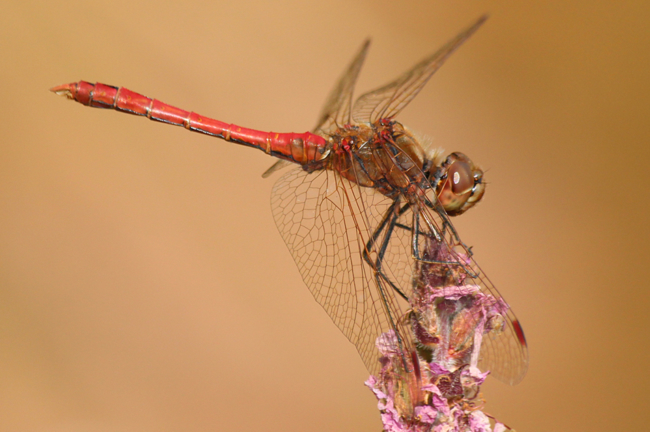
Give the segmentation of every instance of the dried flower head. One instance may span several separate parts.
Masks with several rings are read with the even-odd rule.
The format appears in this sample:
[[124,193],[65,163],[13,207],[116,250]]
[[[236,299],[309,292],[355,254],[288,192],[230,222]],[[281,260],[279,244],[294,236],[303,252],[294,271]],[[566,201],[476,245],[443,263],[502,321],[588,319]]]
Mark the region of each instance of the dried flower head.
[[452,266],[439,264],[467,260],[466,256],[451,251],[439,242],[431,240],[426,249],[426,260],[419,264],[412,298],[409,299],[410,309],[402,321],[411,329],[412,348],[403,348],[393,330],[382,334],[375,342],[382,356],[379,360],[382,366],[379,376],[370,376],[366,383],[378,399],[385,432],[461,432],[502,432],[508,430],[506,426],[493,420],[481,411],[484,404],[479,388],[489,373],[480,371],[478,367],[482,339],[485,333],[501,331],[508,306],[505,302],[481,291],[479,286],[466,284],[462,265]]

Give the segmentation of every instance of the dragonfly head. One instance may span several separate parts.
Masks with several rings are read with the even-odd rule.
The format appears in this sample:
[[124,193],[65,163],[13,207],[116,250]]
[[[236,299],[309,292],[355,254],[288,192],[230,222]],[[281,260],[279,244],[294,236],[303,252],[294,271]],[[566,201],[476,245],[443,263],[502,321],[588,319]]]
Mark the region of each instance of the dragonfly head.
[[472,162],[465,154],[458,152],[453,152],[438,166],[432,166],[430,173],[430,177],[432,184],[436,185],[436,192],[439,202],[444,208],[448,215],[453,216],[460,215],[480,201],[485,191],[485,185],[483,182],[483,171],[472,163]]

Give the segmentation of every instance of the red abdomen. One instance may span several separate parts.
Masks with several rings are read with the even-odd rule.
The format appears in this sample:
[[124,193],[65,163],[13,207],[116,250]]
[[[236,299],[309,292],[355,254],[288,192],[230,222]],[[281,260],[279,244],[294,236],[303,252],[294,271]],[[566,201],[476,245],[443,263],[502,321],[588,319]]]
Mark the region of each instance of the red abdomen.
[[309,132],[301,133],[287,133],[265,132],[241,127],[233,124],[229,124],[174,107],[158,100],[149,98],[122,87],[116,87],[99,83],[95,84],[83,81],[61,85],[50,89],[56,93],[65,96],[87,106],[98,108],[114,109],[123,112],[147,117],[154,120],[184,127],[189,130],[202,133],[240,144],[257,148],[275,157],[304,165],[316,164],[326,151],[327,141],[322,137]]

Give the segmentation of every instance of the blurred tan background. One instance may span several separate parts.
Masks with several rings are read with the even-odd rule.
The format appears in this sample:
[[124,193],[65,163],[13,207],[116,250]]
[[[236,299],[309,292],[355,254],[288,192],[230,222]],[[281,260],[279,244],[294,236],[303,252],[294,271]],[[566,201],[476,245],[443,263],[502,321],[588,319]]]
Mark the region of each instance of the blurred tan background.
[[650,68],[650,8],[646,2],[373,1],[369,0],[157,2],[156,1],[52,2],[5,1],[0,7],[0,116],[3,120],[0,147],[0,431],[380,431],[375,398],[362,382],[368,377],[359,356],[307,291],[272,221],[269,202],[272,181],[259,176],[272,162],[264,153],[123,114],[86,108],[48,93],[51,86],[81,79],[122,86],[189,110],[252,128],[302,132],[311,128],[328,92],[365,37],[374,41],[357,89],[363,91],[385,83],[433,51],[484,12],[492,14],[485,26],[449,60],[399,119],[435,140],[437,146],[465,152],[487,169],[488,190],[483,204],[455,221],[464,241],[473,246],[477,259],[521,317],[530,345],[531,361],[527,379],[515,388],[491,381],[484,386],[488,412],[521,432],[645,430],[650,417],[647,402],[650,328],[648,195]]

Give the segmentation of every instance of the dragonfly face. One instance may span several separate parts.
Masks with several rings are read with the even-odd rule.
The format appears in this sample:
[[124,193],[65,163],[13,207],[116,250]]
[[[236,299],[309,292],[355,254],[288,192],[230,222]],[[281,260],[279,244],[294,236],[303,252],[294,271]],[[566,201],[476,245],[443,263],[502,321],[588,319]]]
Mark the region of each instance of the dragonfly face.
[[432,185],[436,185],[436,194],[440,203],[448,215],[453,216],[460,215],[479,202],[483,196],[485,191],[485,183],[483,183],[483,171],[478,167],[465,155],[459,152],[453,152],[438,166],[432,166],[429,172],[429,179]]

